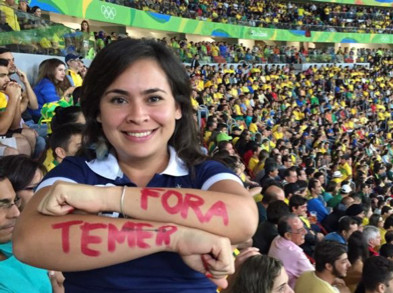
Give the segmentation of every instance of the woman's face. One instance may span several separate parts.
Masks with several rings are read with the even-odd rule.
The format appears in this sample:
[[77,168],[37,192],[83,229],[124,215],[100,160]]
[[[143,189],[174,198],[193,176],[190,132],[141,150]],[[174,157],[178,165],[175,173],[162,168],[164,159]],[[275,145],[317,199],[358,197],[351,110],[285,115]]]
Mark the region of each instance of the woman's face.
[[55,79],[60,82],[64,80],[65,76],[65,66],[62,64],[61,64],[57,66],[55,70]]
[[103,132],[108,140],[115,149],[117,153],[119,161],[141,160],[159,158],[159,159],[166,158],[167,150],[166,146],[174,131],[176,121],[182,117],[182,113],[179,106],[175,100],[170,87],[167,76],[156,61],[149,59],[142,59],[132,64],[107,88],[100,101],[100,113],[96,119],[102,124]]
[[37,9],[34,13],[35,16],[40,17],[41,17],[41,9]]
[[33,178],[29,184],[22,190],[16,191],[16,195],[21,198],[22,201],[19,210],[22,211],[24,207],[30,200],[33,196],[34,194],[34,190],[42,179],[43,178],[43,174],[41,170],[37,169]]
[[274,293],[292,293],[294,292],[288,284],[288,276],[284,268],[281,268],[281,271],[274,281],[273,288],[271,292]]
[[88,29],[88,23],[86,22],[82,22],[82,30],[85,31]]
[[21,11],[26,12],[27,10],[27,3],[23,1],[24,2],[19,2],[19,6]]

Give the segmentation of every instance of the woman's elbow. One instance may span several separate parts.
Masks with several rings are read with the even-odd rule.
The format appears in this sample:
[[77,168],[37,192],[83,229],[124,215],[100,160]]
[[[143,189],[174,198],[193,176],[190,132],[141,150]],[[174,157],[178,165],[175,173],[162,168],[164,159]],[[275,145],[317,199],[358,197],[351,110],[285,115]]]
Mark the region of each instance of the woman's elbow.
[[238,243],[243,242],[248,240],[255,234],[258,224],[258,212],[257,207],[255,201],[250,197],[245,204],[244,207],[239,210],[238,209],[239,217],[237,225],[236,223],[239,233],[235,240]]

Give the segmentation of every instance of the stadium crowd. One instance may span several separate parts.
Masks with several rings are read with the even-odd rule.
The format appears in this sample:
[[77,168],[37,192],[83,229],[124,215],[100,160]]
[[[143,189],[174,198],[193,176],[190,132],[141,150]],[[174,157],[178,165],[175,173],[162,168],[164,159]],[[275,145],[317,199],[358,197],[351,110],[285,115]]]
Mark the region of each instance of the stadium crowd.
[[[341,63],[368,62],[373,63],[384,57],[391,57],[393,53],[391,49],[342,48],[336,49],[332,47],[324,48],[308,48],[289,46],[280,46],[256,45],[252,48],[248,48],[241,44],[222,42],[194,42],[174,37],[162,40],[170,45],[180,57],[183,62],[191,62],[197,54],[200,62],[217,63],[236,63],[244,61],[251,63]],[[59,24],[54,23],[42,17],[40,7],[36,6],[30,8],[27,0],[21,0],[17,6],[14,0],[6,0],[4,3],[0,2],[0,18],[3,24],[0,29],[4,32],[13,31],[31,31],[32,35],[27,34],[20,40],[6,45],[13,50],[21,52],[39,54],[66,55],[70,53],[76,53],[88,59],[92,60],[97,52],[113,41],[126,37],[127,34],[108,33],[102,30],[93,32],[87,20],[82,21],[80,29],[74,32],[68,31],[63,34],[50,29],[57,28]],[[38,28],[40,33],[35,33]],[[166,2],[160,2],[163,6]]]
[[187,18],[216,22],[236,24],[257,27],[319,31],[370,33],[392,33],[392,20],[391,9],[382,7],[373,6],[347,5],[336,3],[320,3],[316,2],[310,3],[290,1],[266,1],[248,0],[244,1],[232,0],[217,0],[213,1],[201,0],[179,1],[181,0],[107,0],[105,1],[118,4],[141,10]]
[[[393,228],[393,209],[390,204],[393,192],[393,141],[392,137],[393,81],[393,60],[389,57],[378,58],[369,68],[358,65],[352,68],[333,65],[314,66],[297,73],[290,65],[200,64],[197,59],[185,66],[192,86],[191,100],[201,131],[201,146],[206,154],[224,164],[240,177],[244,185],[255,199],[259,212],[259,226],[253,238],[253,248],[239,247],[238,266],[239,273],[229,278],[230,284],[226,291],[232,292],[241,278],[242,262],[245,266],[260,253],[279,259],[288,275],[285,288],[299,292],[322,292],[315,288],[304,287],[324,280],[342,292],[355,292],[356,285],[362,279],[362,268],[374,254],[389,258],[393,256],[392,232]],[[18,198],[7,205],[7,209],[13,209],[13,204],[22,210],[31,196],[25,199],[17,190],[32,190],[45,173],[60,163],[65,157],[76,154],[81,144],[84,119],[78,106],[79,88],[85,75],[85,68],[78,55],[68,54],[63,62],[56,59],[46,60],[40,67],[40,81],[32,87],[15,65],[11,52],[3,48],[0,52],[0,72],[4,71],[1,88],[3,98],[3,112],[0,121],[8,121],[2,148],[4,162],[15,159],[4,176],[10,180]],[[46,167],[36,163],[22,189],[16,186],[8,173],[18,166],[18,160],[37,161],[29,158],[38,158]],[[30,108],[31,119],[24,115],[29,124],[24,124],[20,117],[25,108]],[[9,74],[20,81],[25,90],[21,92],[17,83],[8,79]],[[55,286],[60,278],[55,271],[50,279]],[[49,143],[45,150],[40,141],[44,137]],[[338,258],[343,260],[342,268],[334,266]],[[36,129],[42,136],[31,134],[29,129]],[[330,264],[339,271],[325,269]],[[50,125],[49,140],[47,131],[45,122]],[[331,254],[322,256],[318,249]],[[324,260],[328,263],[321,266],[317,263]],[[284,248],[292,253],[279,253]],[[15,212],[12,217],[16,219],[20,214]],[[357,254],[361,247],[365,254]],[[308,276],[308,270],[316,273]],[[271,261],[263,258],[259,262]],[[339,254],[329,250],[326,245]]]
[[[229,202],[238,204],[240,209],[246,206],[227,190],[232,187],[238,192],[236,182],[240,179],[247,196],[258,208],[258,227],[249,241],[228,231],[228,238],[241,239],[234,252],[236,272],[220,283],[222,272],[233,272],[232,267],[223,269],[219,274],[213,269],[212,254],[218,260],[220,256],[211,249],[210,259],[202,252],[196,252],[204,268],[191,266],[192,261],[184,259],[193,269],[201,272],[215,283],[223,293],[254,292],[318,293],[331,292],[390,292],[393,287],[393,115],[393,60],[389,49],[343,49],[323,51],[290,47],[256,46],[252,48],[220,42],[191,42],[174,38],[159,40],[153,44],[143,41],[139,42],[102,34],[101,58],[112,58],[116,51],[120,67],[122,43],[129,42],[127,46],[167,46],[183,60],[185,88],[190,84],[190,102],[187,96],[180,102],[193,108],[193,117],[199,128],[200,139],[188,156],[200,151],[226,171],[226,195]],[[14,227],[20,215],[30,229],[46,220],[26,221],[33,213],[28,202],[38,205],[34,192],[40,181],[48,182],[79,159],[70,157],[79,156],[84,137],[90,139],[92,149],[106,160],[115,157],[101,146],[105,139],[116,141],[116,137],[97,139],[91,125],[108,124],[116,115],[92,113],[80,106],[82,83],[95,100],[95,87],[86,87],[84,79],[96,85],[97,73],[107,78],[113,63],[103,62],[92,69],[86,68],[77,52],[67,53],[63,61],[53,57],[40,64],[37,80],[32,84],[18,67],[11,50],[0,47],[0,153],[0,269],[0,288],[11,291],[64,292],[62,265],[69,265],[66,270],[91,270],[85,259],[66,256],[60,266],[53,258],[36,267],[20,262],[14,255],[12,237]],[[147,83],[176,83],[169,74],[179,74],[178,68],[161,79],[163,69],[156,70],[158,65],[145,56],[128,66],[129,74],[140,85],[139,72],[145,72]],[[207,233],[197,229],[192,230],[200,239],[178,247],[177,253],[183,257],[185,248],[192,247],[198,249],[217,239],[216,225],[210,225]],[[80,227],[86,237],[81,246],[88,255],[95,253],[92,243],[97,243],[91,231],[104,223],[86,224]],[[20,227],[13,239],[17,244],[17,256],[26,257],[21,251],[31,244],[32,233]],[[124,92],[116,89],[104,94],[107,105],[100,110],[115,109],[124,104]],[[204,217],[199,207],[208,197],[189,196],[189,204],[203,222],[222,213],[222,209],[212,210],[213,215]],[[119,213],[113,217],[135,216],[123,203],[133,186],[121,190]],[[328,65],[314,65],[303,71],[294,70],[292,63],[308,63],[314,56]],[[67,286],[79,286],[87,280],[72,273],[65,276]],[[184,152],[190,134],[175,132]],[[369,66],[356,65],[352,67],[334,64],[341,61],[348,62],[368,62]],[[283,3],[262,3],[260,7],[273,11]],[[147,101],[154,104],[164,100],[155,92]],[[88,42],[96,39],[82,21],[81,30],[89,34]],[[183,119],[176,105],[171,113],[176,120]],[[36,263],[41,246],[35,245],[32,263]],[[338,12],[351,14],[351,7],[340,5]],[[55,207],[65,208],[71,214],[68,199]],[[207,195],[221,196],[219,190],[203,190]],[[157,1],[145,1],[143,5],[152,5],[156,10]],[[45,235],[42,246],[54,240]],[[98,180],[112,180],[106,172]],[[191,274],[189,268],[182,263],[183,273]],[[168,205],[167,209],[173,215],[177,207]],[[234,225],[240,227],[247,231],[247,222]],[[202,5],[201,1],[189,1],[188,5]],[[253,218],[251,212],[236,219]],[[93,215],[67,215],[76,219]],[[147,238],[153,230],[146,230],[141,237]],[[182,215],[186,231],[189,219]],[[137,141],[143,134],[131,133]],[[377,13],[378,8],[369,8],[369,13]],[[37,267],[60,268],[49,271]],[[40,211],[45,210],[45,203],[41,202]],[[156,172],[154,181],[163,174]],[[111,233],[118,231],[109,224]],[[143,2],[129,1],[133,6]],[[172,264],[173,258],[161,265]],[[298,10],[300,4],[290,4]],[[125,82],[120,77],[113,82]],[[138,116],[142,111],[132,110]],[[230,218],[237,214],[231,210]],[[169,230],[156,230],[163,234]],[[140,239],[138,245],[147,244]],[[225,249],[231,245],[221,243]],[[302,4],[311,9],[312,4]],[[71,267],[76,260],[78,267]],[[156,75],[152,79],[151,68]],[[73,186],[58,184],[64,188]],[[172,186],[181,189],[181,184]]]

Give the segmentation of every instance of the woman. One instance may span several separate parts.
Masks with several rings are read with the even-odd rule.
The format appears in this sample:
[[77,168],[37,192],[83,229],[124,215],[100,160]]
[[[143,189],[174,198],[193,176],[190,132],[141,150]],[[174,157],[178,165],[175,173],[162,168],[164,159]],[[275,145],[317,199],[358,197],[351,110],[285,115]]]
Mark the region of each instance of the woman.
[[[17,256],[25,262],[39,266],[66,271],[65,291],[92,292],[118,291],[151,292],[215,292],[216,287],[211,281],[222,287],[226,286],[225,276],[233,272],[233,261],[230,243],[236,244],[248,240],[256,230],[257,212],[253,200],[247,193],[238,177],[219,163],[207,160],[201,153],[196,125],[192,114],[190,81],[183,66],[167,47],[154,41],[125,39],[110,44],[98,54],[92,63],[82,88],[81,107],[87,123],[83,143],[84,150],[95,145],[94,159],[79,157],[66,159],[45,177],[30,205],[25,210],[15,231],[16,235],[15,250]],[[65,228],[73,223],[81,228]],[[73,213],[74,208],[88,214]]]
[[363,240],[363,236],[361,231],[356,231],[351,234],[348,240],[348,259],[352,265],[348,270],[347,275],[344,279],[346,284],[351,292],[355,292],[355,290],[361,279],[364,261],[369,257],[369,254],[367,244]]
[[293,291],[288,284],[288,276],[281,262],[269,256],[257,254],[247,258],[238,271],[233,283],[231,293],[293,293]]
[[22,211],[27,203],[31,199],[34,194],[34,190],[42,179],[43,175],[42,166],[38,163],[27,156],[23,155],[11,155],[0,158],[0,166],[4,171],[10,181],[15,192],[17,197],[21,198],[21,204],[18,210]]
[[41,110],[44,104],[59,101],[61,98],[65,98],[68,102],[69,97],[72,93],[74,89],[66,76],[66,70],[64,62],[56,58],[44,60],[40,65],[38,80],[39,80],[37,84],[34,88],[34,91],[36,95],[39,106],[37,110],[30,110],[30,111],[34,119],[37,123],[41,116]]
[[91,32],[89,23],[86,19],[81,22],[81,32],[83,33],[82,50],[82,56],[85,56],[86,59],[93,59],[95,55],[95,39],[94,34],[95,33]]

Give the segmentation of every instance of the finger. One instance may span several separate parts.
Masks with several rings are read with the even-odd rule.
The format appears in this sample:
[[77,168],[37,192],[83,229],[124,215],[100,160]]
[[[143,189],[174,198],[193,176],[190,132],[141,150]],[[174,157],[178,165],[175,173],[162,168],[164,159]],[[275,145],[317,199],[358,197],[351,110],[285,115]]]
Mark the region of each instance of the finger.
[[205,269],[213,275],[218,276],[224,276],[222,275],[232,274],[234,271],[234,264],[233,257],[217,259],[213,258],[210,254],[205,254],[201,256],[204,262],[205,268]]
[[38,209],[39,212],[46,215],[65,215],[73,212],[75,208],[71,206],[64,202],[51,201],[51,199],[50,198],[46,198],[39,204]]

